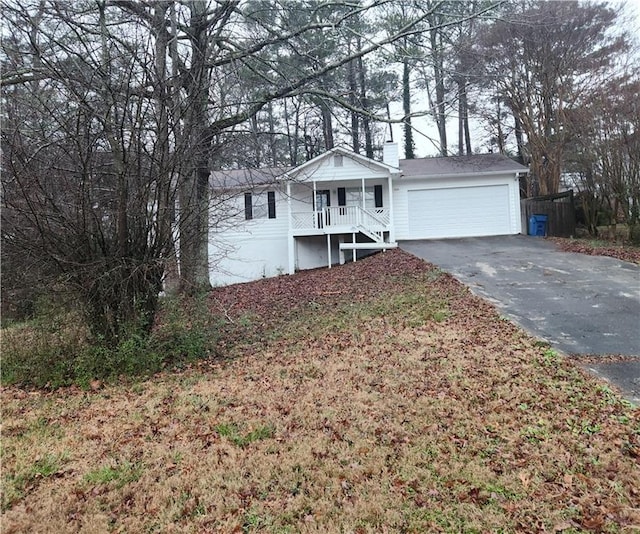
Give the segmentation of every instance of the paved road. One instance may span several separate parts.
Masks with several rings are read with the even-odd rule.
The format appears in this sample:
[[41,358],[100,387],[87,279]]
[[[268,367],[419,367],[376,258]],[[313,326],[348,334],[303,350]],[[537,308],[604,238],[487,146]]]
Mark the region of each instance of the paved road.
[[[492,237],[400,242],[401,248],[442,268],[470,287],[473,292],[491,301],[507,316],[534,335],[547,341],[555,348],[569,355],[594,355],[584,367],[618,386],[629,400],[640,405],[640,266],[611,258],[585,255],[558,251],[554,244],[541,238],[525,236]],[[629,356],[628,361],[608,361],[595,356],[616,355]]]

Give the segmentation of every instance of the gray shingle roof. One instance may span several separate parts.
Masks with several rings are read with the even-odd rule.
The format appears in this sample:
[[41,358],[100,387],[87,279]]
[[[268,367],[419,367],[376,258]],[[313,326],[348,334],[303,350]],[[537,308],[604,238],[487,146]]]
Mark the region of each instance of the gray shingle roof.
[[[403,177],[439,176],[498,172],[527,172],[528,168],[501,154],[481,154],[477,155],[438,157],[400,160],[399,165]],[[239,169],[215,171],[211,173],[211,184],[214,189],[225,189],[258,187],[276,183],[291,167],[270,167],[272,168],[248,169]]]
[[273,167],[271,168],[249,169],[240,169],[213,171],[211,174],[211,184],[216,189],[243,188],[266,185],[274,183],[287,171],[292,167]]
[[408,177],[439,175],[452,175],[497,172],[524,172],[529,171],[526,167],[501,154],[481,154],[477,155],[455,156],[412,159],[401,159],[399,165],[403,176]]

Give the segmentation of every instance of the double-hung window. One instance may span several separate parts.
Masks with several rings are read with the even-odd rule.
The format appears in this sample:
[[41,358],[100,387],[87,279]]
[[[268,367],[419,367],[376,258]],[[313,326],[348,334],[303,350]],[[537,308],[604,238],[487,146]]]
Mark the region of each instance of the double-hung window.
[[[362,188],[338,188],[338,195],[339,205],[344,206],[354,206],[363,207],[363,192]],[[365,209],[371,210],[375,208],[380,208],[383,206],[382,189],[381,184],[369,187],[365,187],[364,192],[364,205]]]
[[276,217],[276,209],[275,192],[271,191],[264,192],[257,192],[245,193],[244,198],[245,220],[260,219],[264,218],[275,219]]

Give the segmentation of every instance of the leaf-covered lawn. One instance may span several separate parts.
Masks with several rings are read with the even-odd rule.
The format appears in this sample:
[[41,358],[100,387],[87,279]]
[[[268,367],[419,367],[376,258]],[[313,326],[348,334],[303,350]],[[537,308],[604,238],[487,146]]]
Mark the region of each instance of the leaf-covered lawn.
[[608,256],[624,261],[640,264],[640,247],[627,244],[620,244],[615,242],[582,238],[577,239],[571,238],[549,238],[563,251],[580,253],[589,255]]
[[212,361],[178,373],[165,373],[143,382],[104,386],[94,392],[71,388],[51,393],[10,388],[2,391],[3,532],[626,532],[640,530],[640,411],[625,403],[617,394],[525,334],[449,276],[398,250],[352,264],[215,290],[210,297],[211,311],[226,318],[225,335]]

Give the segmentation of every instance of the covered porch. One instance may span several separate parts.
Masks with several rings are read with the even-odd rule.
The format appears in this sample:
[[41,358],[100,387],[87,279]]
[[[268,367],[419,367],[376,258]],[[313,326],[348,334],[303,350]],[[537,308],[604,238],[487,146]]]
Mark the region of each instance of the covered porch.
[[375,241],[381,240],[383,232],[392,232],[392,201],[393,193],[391,177],[381,178],[377,177],[372,179],[323,181],[313,180],[306,182],[288,182],[286,192],[288,201],[289,229],[291,236],[319,235],[363,232]]
[[349,260],[356,261],[359,251],[370,250],[382,250],[396,247],[393,224],[393,190],[390,176],[342,180],[311,180],[307,182],[287,182],[287,192],[289,215],[289,272],[293,272],[304,263],[303,257],[308,254],[321,255],[327,266]]

